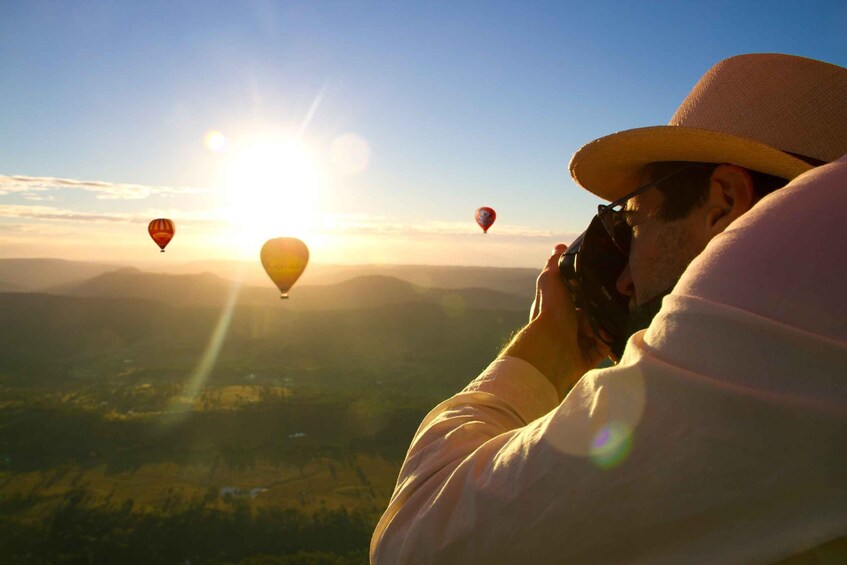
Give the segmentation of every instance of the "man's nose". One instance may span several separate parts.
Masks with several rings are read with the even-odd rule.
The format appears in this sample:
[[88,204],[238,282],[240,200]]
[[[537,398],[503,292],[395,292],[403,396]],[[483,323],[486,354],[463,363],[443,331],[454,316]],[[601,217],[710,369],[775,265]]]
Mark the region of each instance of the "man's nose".
[[633,297],[635,293],[634,285],[631,276],[629,264],[628,263],[616,281],[616,288],[618,292],[626,296]]

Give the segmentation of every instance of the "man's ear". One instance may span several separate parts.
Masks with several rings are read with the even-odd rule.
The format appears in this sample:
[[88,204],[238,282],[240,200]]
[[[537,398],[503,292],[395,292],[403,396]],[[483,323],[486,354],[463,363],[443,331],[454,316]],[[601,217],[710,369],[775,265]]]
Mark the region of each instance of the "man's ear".
[[709,193],[706,205],[705,228],[710,238],[722,232],[736,219],[751,209],[756,200],[753,180],[748,170],[738,166],[729,164],[722,164],[715,168],[711,176]]

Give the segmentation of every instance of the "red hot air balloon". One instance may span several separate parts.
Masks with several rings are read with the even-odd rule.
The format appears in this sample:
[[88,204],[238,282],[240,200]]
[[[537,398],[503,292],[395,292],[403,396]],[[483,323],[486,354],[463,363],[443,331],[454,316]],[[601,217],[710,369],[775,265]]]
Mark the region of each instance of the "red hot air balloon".
[[489,207],[480,207],[475,212],[474,216],[476,221],[483,230],[485,234],[497,218],[495,210]]
[[160,248],[163,253],[166,247],[175,234],[175,227],[173,222],[168,219],[161,218],[152,220],[148,226],[148,232],[151,237]]

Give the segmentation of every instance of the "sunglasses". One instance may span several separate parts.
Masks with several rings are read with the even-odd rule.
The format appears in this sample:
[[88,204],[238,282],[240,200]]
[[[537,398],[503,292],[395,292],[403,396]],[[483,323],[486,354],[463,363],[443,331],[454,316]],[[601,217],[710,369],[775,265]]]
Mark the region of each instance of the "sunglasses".
[[632,198],[665,181],[670,179],[684,170],[704,166],[693,162],[692,164],[683,166],[656,180],[642,186],[630,193],[606,205],[599,205],[597,216],[608,235],[614,244],[625,256],[629,256],[632,238],[632,227],[626,222],[625,203]]

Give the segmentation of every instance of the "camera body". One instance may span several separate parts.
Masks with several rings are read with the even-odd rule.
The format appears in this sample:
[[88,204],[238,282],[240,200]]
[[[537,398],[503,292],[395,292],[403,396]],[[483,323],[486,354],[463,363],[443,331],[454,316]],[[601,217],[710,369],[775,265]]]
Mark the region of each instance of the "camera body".
[[595,217],[586,230],[575,239],[560,259],[558,264],[561,277],[569,287],[576,307],[585,310],[596,335],[601,328],[611,339],[610,345],[613,353],[617,358],[621,358],[628,336],[629,298],[617,291],[617,281],[628,262],[628,257],[621,252],[606,231],[599,218]]

